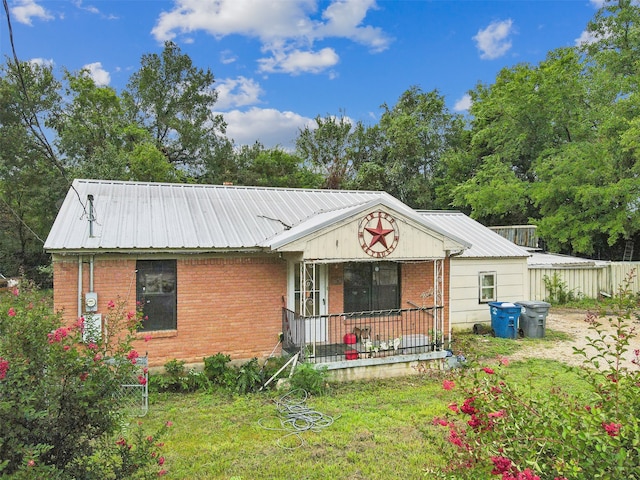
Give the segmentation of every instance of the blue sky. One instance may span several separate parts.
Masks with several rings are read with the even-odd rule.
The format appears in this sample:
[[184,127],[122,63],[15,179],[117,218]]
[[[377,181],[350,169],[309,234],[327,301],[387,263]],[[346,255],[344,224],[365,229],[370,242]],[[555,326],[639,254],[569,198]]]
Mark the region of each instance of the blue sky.
[[[586,41],[585,28],[603,0],[465,0],[331,0],[8,0],[18,56],[22,59],[50,64],[60,73],[63,67],[72,71],[88,68],[97,83],[122,90],[132,72],[138,70],[142,54],[161,52],[164,40],[174,40],[198,67],[212,69],[220,97],[216,107],[228,123],[227,135],[240,145],[260,141],[267,147],[279,145],[290,149],[299,129],[314,124],[313,117],[344,113],[348,118],[374,124],[380,118],[382,104],[393,106],[404,91],[415,84],[427,92],[438,88],[452,111],[464,113],[469,106],[467,92],[480,83],[492,83],[500,69],[524,62],[537,65],[549,50]],[[0,52],[4,57],[12,54],[4,12],[0,27]]]

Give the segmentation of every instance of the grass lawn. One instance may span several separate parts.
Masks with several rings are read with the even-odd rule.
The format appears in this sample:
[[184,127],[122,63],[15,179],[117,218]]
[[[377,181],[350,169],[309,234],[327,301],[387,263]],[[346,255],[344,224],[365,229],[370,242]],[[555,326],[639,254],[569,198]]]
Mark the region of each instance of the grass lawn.
[[[151,398],[149,413],[142,421],[151,428],[167,421],[174,422],[165,440],[164,454],[169,475],[164,478],[187,479],[351,479],[417,479],[434,478],[428,473],[446,466],[442,451],[447,448],[446,433],[441,427],[432,425],[433,417],[445,415],[449,403],[460,400],[455,391],[445,391],[441,381],[452,373],[444,371],[433,371],[419,375],[395,379],[356,382],[331,385],[329,394],[306,399],[306,406],[333,418],[333,424],[317,432],[307,431],[298,437],[283,438],[286,432],[265,429],[261,425],[278,427],[276,402],[284,393],[272,391],[242,396],[222,392],[185,394],[154,394]],[[580,379],[558,362],[534,360],[525,362],[513,362],[506,370],[514,384],[522,386],[523,395],[530,391],[561,385],[574,391],[581,388]],[[497,355],[508,355],[518,348],[522,341],[458,334],[455,351],[478,351],[488,359]],[[540,342],[542,348],[558,335],[549,331],[546,339],[526,340]]]

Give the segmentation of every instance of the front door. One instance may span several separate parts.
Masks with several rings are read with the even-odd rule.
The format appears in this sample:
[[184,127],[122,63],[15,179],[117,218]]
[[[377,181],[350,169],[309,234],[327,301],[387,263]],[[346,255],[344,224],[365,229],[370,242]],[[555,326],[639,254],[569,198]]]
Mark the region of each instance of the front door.
[[294,293],[289,296],[289,303],[288,308],[305,317],[310,317],[305,319],[305,343],[310,344],[326,342],[328,335],[328,324],[326,315],[328,310],[327,291],[327,266],[322,264],[304,263],[291,263],[289,274],[289,291]]

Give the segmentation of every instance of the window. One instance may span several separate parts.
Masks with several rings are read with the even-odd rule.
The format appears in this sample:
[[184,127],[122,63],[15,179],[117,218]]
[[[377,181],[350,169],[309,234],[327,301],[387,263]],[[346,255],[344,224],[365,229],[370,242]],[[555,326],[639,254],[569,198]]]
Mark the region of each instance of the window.
[[390,262],[369,262],[365,263],[345,263],[344,268],[344,312],[353,312],[394,309],[399,309],[400,303],[399,264]]
[[479,299],[480,303],[487,303],[496,300],[496,272],[479,272]]
[[137,300],[142,307],[144,319],[139,330],[143,331],[166,330],[173,330],[177,329],[176,317],[177,303],[176,260],[146,260],[137,262]]

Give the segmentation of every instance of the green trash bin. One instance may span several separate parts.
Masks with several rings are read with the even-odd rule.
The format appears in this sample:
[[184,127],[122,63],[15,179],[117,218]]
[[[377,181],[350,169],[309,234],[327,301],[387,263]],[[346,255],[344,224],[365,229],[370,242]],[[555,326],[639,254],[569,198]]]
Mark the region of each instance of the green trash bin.
[[515,303],[523,308],[520,316],[519,327],[519,332],[520,336],[531,338],[542,338],[545,336],[546,324],[546,320],[550,306],[552,306],[549,303],[541,301],[520,301]]

